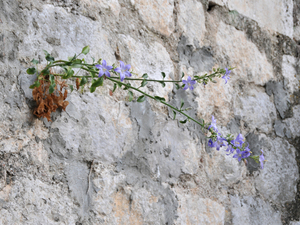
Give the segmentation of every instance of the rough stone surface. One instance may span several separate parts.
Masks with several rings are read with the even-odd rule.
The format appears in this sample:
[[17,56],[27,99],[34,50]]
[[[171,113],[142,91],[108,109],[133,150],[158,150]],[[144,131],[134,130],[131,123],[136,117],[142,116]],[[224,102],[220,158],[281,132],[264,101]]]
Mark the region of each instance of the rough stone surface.
[[235,224],[244,224],[246,225],[251,224],[260,225],[258,224],[275,225],[281,225],[280,214],[279,212],[274,210],[269,204],[265,203],[262,199],[258,198],[254,198],[251,196],[245,196],[241,198],[237,196],[231,196],[231,203],[233,208],[232,211],[232,217],[233,215],[232,223]]
[[194,46],[194,42],[199,43],[201,47],[203,45],[202,40],[206,31],[205,24],[205,17],[204,13],[203,6],[201,3],[194,0],[190,0],[186,1],[180,1],[178,8],[179,8],[178,23],[179,27],[184,31],[183,35],[187,37],[188,37],[188,44],[192,46]]
[[137,9],[141,18],[149,28],[163,35],[168,36],[173,32],[174,28],[174,21],[173,14],[174,4],[174,0],[156,0],[152,1],[142,0],[132,0],[131,3],[135,9]]
[[[261,25],[269,29],[286,35],[293,38],[293,0],[287,0],[283,1],[279,0],[262,0],[257,2],[251,1],[228,0],[228,6],[230,10],[236,10],[240,13],[257,21]],[[272,8],[272,10],[269,9]]]
[[[300,183],[299,178],[300,156],[300,90],[299,1],[193,0],[157,0],[153,1],[137,0],[60,0],[35,0],[21,1],[1,0],[0,8],[0,224],[117,224],[227,224],[298,224],[300,219]],[[189,76],[202,75],[211,71],[213,67],[235,67],[227,84],[220,78],[216,78],[217,83],[202,84],[197,82],[194,91],[177,90],[173,84],[167,82],[165,89],[159,84],[149,82],[142,90],[149,94],[164,97],[168,103],[177,107],[184,101],[184,109],[191,107],[186,113],[197,119],[203,119],[208,123],[214,114],[220,132],[224,135],[241,133],[246,139],[253,154],[260,155],[262,149],[265,155],[264,170],[251,158],[247,164],[234,158],[222,149],[218,151],[207,146],[207,133],[192,121],[182,125],[179,121],[186,119],[178,113],[174,121],[172,110],[149,98],[141,104],[135,101],[140,94],[134,92],[134,101],[128,102],[128,91],[119,89],[111,93],[113,86],[108,80],[92,94],[86,88],[68,94],[69,104],[65,111],[58,110],[51,115],[52,122],[36,118],[32,113],[35,106],[29,86],[36,78],[25,73],[33,57],[39,61],[41,70],[46,63],[42,49],[48,50],[56,59],[64,59],[77,53],[88,44],[91,49],[86,61],[92,62],[92,57],[105,59],[110,64],[119,65],[120,60],[130,65],[138,77],[147,72],[149,78],[162,79],[161,71],[166,73],[166,80],[185,78]],[[141,82],[131,82],[135,87],[139,87]]]

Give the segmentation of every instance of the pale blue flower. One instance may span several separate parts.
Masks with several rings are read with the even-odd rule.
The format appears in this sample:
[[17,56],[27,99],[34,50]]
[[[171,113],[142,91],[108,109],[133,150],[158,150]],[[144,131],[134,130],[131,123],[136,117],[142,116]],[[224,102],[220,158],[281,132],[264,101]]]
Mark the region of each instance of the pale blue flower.
[[120,78],[122,82],[125,78],[125,76],[130,77],[132,76],[130,72],[129,71],[129,70],[131,67],[129,64],[125,66],[125,65],[121,60],[120,63],[120,67],[116,68],[115,71],[120,74]]
[[192,90],[195,88],[192,86],[196,84],[196,81],[191,79],[191,78],[192,77],[188,76],[187,80],[182,80],[183,84],[185,84],[184,88],[183,89],[183,90],[187,90],[189,88],[191,90]]
[[104,73],[107,77],[110,77],[110,73],[109,70],[110,70],[114,67],[107,65],[107,64],[105,60],[103,60],[102,65],[98,64],[94,66],[99,69],[99,77],[103,76]]
[[226,71],[223,77],[221,77],[225,80],[225,84],[227,84],[227,82],[230,78],[230,75],[229,75],[231,72],[232,71],[227,68],[225,68]]

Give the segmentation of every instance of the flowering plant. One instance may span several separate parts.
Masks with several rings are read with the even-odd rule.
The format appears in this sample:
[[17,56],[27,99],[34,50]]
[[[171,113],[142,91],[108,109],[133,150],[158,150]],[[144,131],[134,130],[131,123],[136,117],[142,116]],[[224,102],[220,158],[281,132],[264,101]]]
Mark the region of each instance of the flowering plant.
[[[133,72],[130,72],[131,65],[126,65],[120,60],[120,68],[115,65],[108,65],[106,60],[99,59],[96,63],[93,58],[93,64],[88,64],[84,59],[79,59],[78,56],[88,54],[90,48],[87,46],[83,48],[81,53],[68,58],[68,60],[56,60],[48,52],[44,50],[45,56],[47,63],[46,67],[39,72],[37,68],[39,62],[34,59],[31,62],[37,66],[28,69],[26,73],[37,76],[37,80],[30,87],[33,91],[33,96],[38,104],[38,106],[34,113],[37,117],[45,117],[50,121],[50,114],[60,107],[65,109],[69,103],[65,100],[69,91],[65,88],[68,86],[63,80],[72,79],[76,79],[76,86],[77,90],[81,87],[90,84],[90,92],[93,93],[97,87],[103,86],[104,80],[108,80],[114,84],[112,92],[119,88],[123,88],[123,90],[128,90],[128,100],[131,101],[134,99],[132,90],[141,94],[136,101],[141,102],[145,101],[146,97],[153,99],[171,108],[174,114],[173,120],[178,112],[187,118],[179,123],[185,124],[188,121],[193,121],[199,125],[210,134],[208,144],[209,147],[214,147],[218,150],[223,147],[226,148],[227,155],[233,154],[233,158],[237,158],[239,162],[242,160],[247,164],[247,158],[252,158],[258,163],[260,163],[262,170],[264,161],[263,150],[261,155],[252,155],[248,145],[241,133],[235,138],[230,134],[223,138],[219,132],[213,115],[211,123],[205,123],[203,119],[198,120],[185,113],[188,109],[183,109],[184,102],[181,103],[181,107],[177,108],[166,102],[165,98],[158,96],[152,96],[139,89],[145,86],[150,82],[159,82],[164,87],[166,82],[171,82],[175,84],[176,88],[185,90],[189,89],[192,91],[197,82],[205,85],[209,82],[217,83],[214,78],[219,77],[224,79],[226,84],[230,78],[230,74],[233,68],[229,68],[221,69],[222,68],[213,69],[213,73],[200,76],[195,76],[192,78],[188,75],[187,80],[183,80],[184,74],[182,74],[181,80],[165,80],[166,75],[162,71],[162,80],[149,79],[146,73],[137,78],[131,78]],[[55,74],[50,69],[54,67],[61,67],[64,72],[60,74]],[[77,75],[79,71],[74,75],[74,68],[88,72],[89,75]],[[141,83],[138,88],[131,85],[129,81],[140,81]],[[69,85],[72,92],[74,89],[73,85]]]

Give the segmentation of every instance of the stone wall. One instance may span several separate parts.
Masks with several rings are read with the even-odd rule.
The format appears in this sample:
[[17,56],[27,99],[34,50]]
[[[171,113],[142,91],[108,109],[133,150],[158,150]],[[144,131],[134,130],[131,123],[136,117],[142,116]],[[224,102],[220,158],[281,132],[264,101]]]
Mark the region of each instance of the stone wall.
[[[299,88],[300,70],[300,0],[150,0],[0,0],[0,224],[169,224],[244,224],[272,225],[283,224],[300,224],[300,184],[299,180],[300,152],[300,92]],[[43,54],[43,48],[57,58],[65,58],[79,52],[86,44],[91,46],[90,57],[106,59],[109,64],[122,60],[128,64],[139,74],[146,73],[152,78],[160,78],[160,72],[164,71],[168,78],[179,79],[183,71],[186,75],[196,75],[211,71],[212,67],[236,67],[228,84],[220,79],[217,84],[199,85],[192,91],[177,90],[170,84],[163,89],[160,84],[150,84],[143,89],[149,93],[164,96],[170,103],[179,106],[181,99],[185,99],[185,106],[191,106],[190,115],[209,121],[213,114],[223,134],[232,133],[236,135],[241,132],[246,138],[254,154],[260,154],[260,149],[264,150],[267,161],[263,170],[250,160],[248,165],[207,146],[207,140],[199,127],[191,122],[183,125],[172,119],[172,115],[167,108],[150,100],[141,103],[125,101],[127,93],[117,90],[112,96],[108,94],[112,87],[108,82],[94,93],[73,91],[68,97],[69,105],[65,111],[58,111],[52,114],[52,122],[33,116],[34,104],[29,86],[35,78],[26,74],[32,58],[39,59],[42,65],[46,63]]]

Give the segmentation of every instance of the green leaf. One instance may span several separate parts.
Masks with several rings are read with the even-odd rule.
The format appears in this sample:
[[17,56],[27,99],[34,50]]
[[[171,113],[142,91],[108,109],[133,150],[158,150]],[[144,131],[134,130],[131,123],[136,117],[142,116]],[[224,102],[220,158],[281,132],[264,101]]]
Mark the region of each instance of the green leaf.
[[95,61],[96,60],[92,57],[91,57],[93,61],[93,65]]
[[69,69],[66,74],[65,73],[62,77],[62,79],[67,79],[73,76],[74,72],[74,70],[70,69]]
[[178,83],[175,83],[176,89],[179,89],[180,87]]
[[41,71],[41,75],[42,74],[45,76],[51,73],[50,72],[50,71],[47,67]]
[[90,73],[93,78],[96,77],[96,72],[91,72],[90,70]]
[[180,123],[185,124],[187,121],[187,119],[183,121],[180,121]]
[[74,89],[73,85],[69,85],[69,86],[71,90],[71,93]]
[[32,75],[35,74],[36,70],[33,66],[32,68],[28,68],[26,72],[28,72],[26,73]]
[[182,99],[181,102],[181,104],[180,111],[184,105],[184,101]]
[[161,73],[163,77],[164,80],[165,77],[166,76],[164,72],[161,72]]
[[52,94],[54,91],[54,89],[56,85],[55,83],[52,85],[50,85],[49,90],[49,94]]
[[88,81],[86,77],[85,76],[83,77],[82,78],[79,86],[81,86],[85,85]]
[[142,87],[146,86],[148,82],[144,79],[141,84],[141,88]]
[[81,68],[82,66],[82,60],[81,59],[77,59],[73,61],[71,66],[73,67],[71,68]]
[[55,83],[55,79],[53,74],[50,74],[50,79],[51,85],[54,85]]
[[90,88],[90,92],[93,93],[96,89],[96,87],[91,86]]
[[76,54],[72,57],[68,57],[68,59],[70,62],[74,60],[75,58],[76,60]]
[[39,80],[38,80],[33,83],[35,84],[33,84],[28,88],[33,89],[36,87],[39,87],[40,85],[40,84]]
[[89,46],[85,46],[82,50],[82,54],[86,55],[87,54],[88,54],[90,50]]
[[53,58],[49,53],[48,55],[46,55],[45,59],[50,62],[54,62],[55,58],[54,60],[54,56]]
[[104,81],[103,76],[97,79],[97,80],[92,83],[91,88],[91,93],[95,91],[96,88],[103,85],[103,79]]
[[214,80],[210,80],[214,83],[216,83],[218,82]]
[[50,54],[45,50],[43,50],[43,51],[45,55],[46,56]]
[[138,97],[137,102],[141,102],[145,101],[145,95],[141,95],[143,96]]
[[31,62],[36,65],[40,62],[39,61],[34,59],[33,58]]
[[173,118],[175,121],[176,117],[176,113],[173,109],[173,114],[174,114]]
[[155,100],[160,101],[165,101],[165,98],[158,96],[154,96]]
[[259,156],[255,155],[253,156],[249,156],[249,158],[251,158],[255,160],[257,164],[258,162],[259,164]]
[[147,79],[148,78],[148,74],[146,73],[144,73],[142,77],[142,78]]
[[161,81],[162,82],[158,82],[162,84],[162,87],[165,87],[165,82]]
[[129,97],[128,100],[130,103],[133,99],[133,95],[132,91],[129,91],[128,94]]
[[112,92],[114,92],[116,90],[117,86],[117,84],[115,82],[114,85]]
[[184,72],[182,72],[182,74],[181,78],[185,77],[184,76]]
[[131,84],[129,83],[127,83],[126,86],[124,84],[125,88],[122,90],[128,90],[131,86]]
[[120,89],[122,87],[122,83],[117,83],[117,84],[119,87]]

